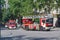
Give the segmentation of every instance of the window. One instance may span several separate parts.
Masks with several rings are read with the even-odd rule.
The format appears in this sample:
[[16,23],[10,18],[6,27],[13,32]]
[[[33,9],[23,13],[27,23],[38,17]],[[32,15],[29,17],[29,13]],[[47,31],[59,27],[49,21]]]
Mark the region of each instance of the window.
[[53,23],[53,18],[49,18],[51,19],[47,19],[46,22],[51,23]]

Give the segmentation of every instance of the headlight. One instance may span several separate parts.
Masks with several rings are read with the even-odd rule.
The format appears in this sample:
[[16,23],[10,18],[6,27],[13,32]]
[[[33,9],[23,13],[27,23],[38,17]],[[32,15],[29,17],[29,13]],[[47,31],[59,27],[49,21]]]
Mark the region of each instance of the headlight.
[[6,24],[5,27],[8,27]]
[[16,27],[17,26],[13,27],[16,28]]
[[8,27],[11,29],[13,27]]

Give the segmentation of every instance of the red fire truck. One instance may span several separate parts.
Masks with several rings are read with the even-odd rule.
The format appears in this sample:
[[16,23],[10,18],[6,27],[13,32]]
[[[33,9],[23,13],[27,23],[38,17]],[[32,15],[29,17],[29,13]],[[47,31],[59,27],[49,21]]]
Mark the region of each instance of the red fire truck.
[[31,18],[23,18],[22,21],[23,24],[22,25],[23,28],[27,30],[50,30],[51,28],[52,26],[53,28],[53,18],[38,18],[39,23],[38,23],[34,21],[33,22]]

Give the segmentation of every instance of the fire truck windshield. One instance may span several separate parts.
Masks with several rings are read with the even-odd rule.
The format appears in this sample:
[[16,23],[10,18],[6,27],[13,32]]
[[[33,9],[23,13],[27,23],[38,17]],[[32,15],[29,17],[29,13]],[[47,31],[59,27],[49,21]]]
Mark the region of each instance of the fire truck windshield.
[[53,18],[50,18],[45,21],[48,23],[53,23]]

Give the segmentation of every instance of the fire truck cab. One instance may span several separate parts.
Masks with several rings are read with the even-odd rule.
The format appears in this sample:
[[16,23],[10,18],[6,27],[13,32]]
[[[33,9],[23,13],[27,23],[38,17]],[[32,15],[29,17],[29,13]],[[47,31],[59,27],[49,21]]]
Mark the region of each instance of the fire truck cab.
[[40,18],[40,26],[41,30],[50,30],[51,28],[52,26],[53,28],[53,18]]

